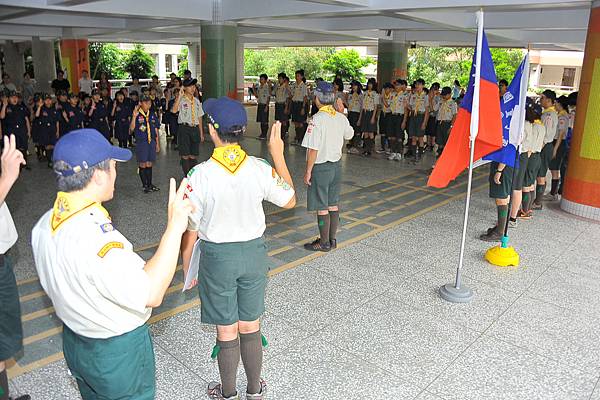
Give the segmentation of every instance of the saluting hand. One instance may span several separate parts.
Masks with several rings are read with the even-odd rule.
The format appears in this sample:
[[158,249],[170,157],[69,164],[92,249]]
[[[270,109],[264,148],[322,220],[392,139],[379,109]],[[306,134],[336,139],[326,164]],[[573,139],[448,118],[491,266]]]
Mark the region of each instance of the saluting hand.
[[1,161],[2,175],[0,176],[0,180],[5,180],[9,187],[11,187],[17,179],[19,175],[21,165],[25,165],[26,163],[22,153],[16,149],[16,139],[15,135],[4,135],[4,146],[1,157]]
[[133,111],[133,116],[134,118],[138,116],[139,112],[139,105],[136,105]]
[[273,125],[271,130],[270,139],[269,137],[268,147],[271,155],[274,159],[277,157],[283,157],[284,149],[284,143],[281,137],[281,122],[277,121]]
[[188,182],[187,178],[184,178],[180,184],[179,188],[176,191],[176,182],[174,178],[170,178],[170,182],[168,208],[168,218],[167,229],[172,229],[176,234],[181,235],[186,231],[188,224],[188,217],[194,211],[194,207],[190,200],[185,196],[185,192]]

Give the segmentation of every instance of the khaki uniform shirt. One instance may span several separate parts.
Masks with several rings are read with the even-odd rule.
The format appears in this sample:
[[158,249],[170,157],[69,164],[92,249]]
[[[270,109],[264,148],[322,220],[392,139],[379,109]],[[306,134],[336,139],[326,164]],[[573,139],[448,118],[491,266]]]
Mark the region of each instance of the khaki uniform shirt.
[[428,97],[423,90],[420,94],[415,92],[411,94],[408,101],[408,105],[410,109],[411,113],[415,114],[416,113],[420,114],[425,112],[428,105]]
[[288,100],[291,95],[291,91],[289,85],[282,85],[276,84],[274,92],[275,96],[275,99],[276,103],[280,103],[280,104],[284,103]]
[[391,102],[391,112],[395,114],[404,115],[405,111],[407,105],[408,93],[405,91],[400,92],[394,91],[393,96]]
[[256,91],[256,95],[258,104],[265,105],[263,104],[268,104],[271,92],[270,86],[268,84],[260,85],[260,83],[257,87]]
[[305,97],[308,97],[309,93],[308,86],[303,82],[302,81],[299,85],[295,82],[291,84],[292,101],[297,102],[303,102]]
[[550,143],[554,140],[557,135],[558,129],[558,115],[554,107],[550,107],[544,110],[541,117],[542,122],[546,128],[546,132],[544,140],[544,144]]
[[202,117],[204,114],[200,101],[194,96],[191,101],[187,96],[182,94],[182,97],[179,104],[178,114],[178,123],[196,126],[202,123]]
[[363,93],[362,104],[362,108],[367,111],[375,111],[380,104],[380,96],[377,92],[373,91],[368,91]]
[[341,159],[344,140],[348,140],[354,137],[354,131],[344,113],[327,111],[322,108],[319,112],[313,116],[309,124],[301,146],[318,151],[315,164],[321,164],[327,162],[336,162]]
[[348,112],[360,112],[362,108],[362,99],[363,95],[361,94],[356,93],[352,92],[354,93],[349,93],[347,99],[348,108]]
[[458,107],[457,102],[451,99],[446,100],[442,100],[438,106],[437,119],[439,121],[450,121],[454,118],[458,111]]
[[391,113],[391,102],[394,96],[394,92],[390,92],[390,93],[386,95],[385,92],[380,96],[382,111],[385,113]]

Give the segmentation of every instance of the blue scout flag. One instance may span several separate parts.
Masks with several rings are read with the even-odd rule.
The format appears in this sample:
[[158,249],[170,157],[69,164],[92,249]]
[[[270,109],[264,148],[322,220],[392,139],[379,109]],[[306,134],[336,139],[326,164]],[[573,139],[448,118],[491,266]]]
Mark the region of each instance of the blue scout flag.
[[503,147],[483,158],[485,160],[494,161],[505,164],[510,167],[518,167],[517,149],[521,145],[523,133],[528,82],[529,60],[529,55],[527,54],[517,70],[505,94],[500,100],[500,107],[502,114],[503,136]]

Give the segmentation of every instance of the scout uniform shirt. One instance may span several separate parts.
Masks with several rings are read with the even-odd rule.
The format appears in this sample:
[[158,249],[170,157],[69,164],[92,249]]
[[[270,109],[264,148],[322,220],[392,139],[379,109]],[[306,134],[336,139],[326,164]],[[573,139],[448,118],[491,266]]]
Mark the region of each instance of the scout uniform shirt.
[[441,100],[441,101],[438,107],[437,118],[438,121],[452,121],[458,110],[457,102],[451,99],[447,100]]
[[157,130],[160,129],[160,122],[158,117],[156,113],[150,109],[147,114],[140,107],[138,115],[135,120],[134,133],[135,134],[137,143],[146,143],[150,144],[152,141],[156,141],[157,137]]
[[405,90],[400,92],[394,91],[391,98],[390,103],[390,107],[392,114],[397,115],[403,115],[405,112],[406,104],[408,96]]
[[275,86],[274,95],[275,93],[275,101],[280,104],[285,103],[291,95],[292,94],[289,85],[279,85],[279,83],[278,82]]
[[393,99],[395,91],[394,93],[393,91],[386,95],[385,92],[380,97],[382,110],[384,114],[391,113],[391,102]]
[[198,98],[192,96],[192,101],[185,94],[181,93],[182,98],[180,100],[178,112],[179,112],[178,119],[178,123],[181,124],[193,126],[198,126],[202,121],[201,119],[204,114],[201,104]]
[[362,107],[362,94],[358,94],[358,93],[353,92],[348,95],[347,100],[348,108],[348,112],[354,112],[358,113],[361,111]]
[[375,91],[367,91],[363,93],[362,104],[363,109],[367,111],[375,111],[379,105],[380,103],[380,95]]
[[3,202],[0,206],[0,254],[4,254],[16,243],[18,236],[17,231],[12,218],[6,202]]
[[430,99],[430,112],[429,117],[436,117],[440,107],[442,100],[441,96],[440,95],[436,95],[429,99],[428,97],[428,102]]
[[196,166],[189,172],[186,193],[195,207],[195,212],[189,216],[188,230],[197,232],[201,240],[213,243],[247,242],[261,237],[266,229],[265,216],[261,201],[266,200],[280,207],[287,205],[294,195],[295,191],[265,160],[247,155],[239,145],[216,147],[210,159]]
[[545,128],[540,120],[536,120],[533,124],[525,120],[524,128],[523,139],[521,146],[523,152],[539,153],[542,149],[544,144]]
[[268,84],[263,84],[265,85],[258,85],[256,93],[257,101],[258,104],[265,105],[267,104],[269,99],[271,90]]
[[[64,108],[63,118],[66,121],[65,126],[65,134],[73,130],[81,128],[84,121],[85,117],[83,110],[78,106],[72,106],[69,102]],[[66,114],[66,119],[64,118]]]
[[553,142],[553,141],[557,135],[558,129],[558,114],[553,106],[543,110],[541,118],[542,122],[546,129],[546,133],[544,139],[544,144]]
[[27,107],[22,103],[15,104],[17,105],[7,104],[5,112],[5,116],[2,127],[5,135],[15,134],[17,137],[21,136],[26,136],[27,130],[26,120],[29,116],[29,111]]
[[308,87],[305,82],[300,82],[300,84],[299,84],[295,82],[291,84],[292,101],[297,102],[303,102],[305,97],[307,97],[309,93],[308,88]]
[[317,156],[315,164],[322,164],[328,162],[336,162],[340,160],[342,155],[342,148],[345,140],[353,139],[354,131],[344,114],[336,111],[332,106],[324,106],[313,117],[308,126],[307,131],[302,143],[302,146],[309,149],[317,150]]
[[421,114],[425,113],[429,100],[426,93],[423,91],[420,93],[415,92],[410,95],[408,102],[408,105],[410,109],[412,115]]
[[134,252],[132,245],[112,224],[108,212],[99,204],[70,193],[59,192],[53,208],[43,215],[32,230],[32,242],[35,264],[42,286],[52,301],[58,317],[76,334],[90,338],[109,338],[129,332],[144,324],[150,316],[152,310],[146,307],[150,294],[150,283],[148,275],[144,271],[145,261]]
[[558,140],[560,138],[560,134],[563,133],[563,138],[561,139],[565,140],[567,136],[567,133],[569,128],[569,124],[570,120],[569,115],[566,110],[562,110],[558,115],[558,124],[556,134],[554,138],[554,140]]

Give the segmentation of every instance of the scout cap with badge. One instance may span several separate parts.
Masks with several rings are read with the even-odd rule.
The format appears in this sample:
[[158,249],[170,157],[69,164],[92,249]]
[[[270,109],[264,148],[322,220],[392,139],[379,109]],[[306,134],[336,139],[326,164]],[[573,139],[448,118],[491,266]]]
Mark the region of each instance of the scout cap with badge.
[[197,79],[196,79],[189,78],[182,81],[182,85],[185,87],[193,86],[197,84]]
[[244,133],[247,123],[247,114],[242,104],[238,101],[225,96],[217,99],[208,99],[203,104],[204,111],[211,125],[220,133],[232,133],[238,136]]
[[142,102],[147,102],[152,101],[151,97],[147,94],[142,94],[140,97],[139,101]]
[[67,165],[67,169],[55,170],[56,173],[62,176],[70,176],[97,165],[106,160],[111,159],[120,162],[125,162],[132,158],[132,153],[130,150],[111,145],[101,133],[94,129],[85,128],[76,130],[64,136],[56,143],[53,156],[54,163],[61,161]]

